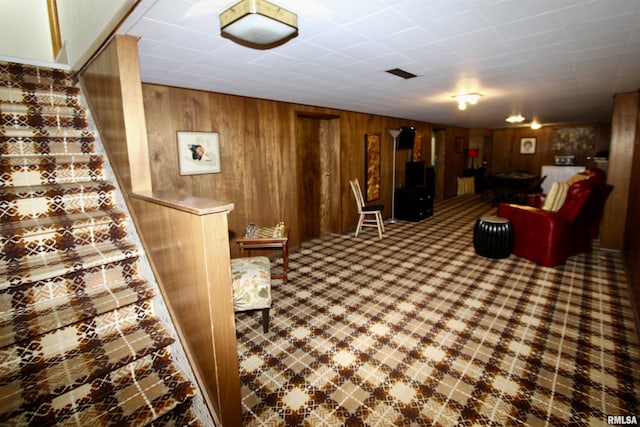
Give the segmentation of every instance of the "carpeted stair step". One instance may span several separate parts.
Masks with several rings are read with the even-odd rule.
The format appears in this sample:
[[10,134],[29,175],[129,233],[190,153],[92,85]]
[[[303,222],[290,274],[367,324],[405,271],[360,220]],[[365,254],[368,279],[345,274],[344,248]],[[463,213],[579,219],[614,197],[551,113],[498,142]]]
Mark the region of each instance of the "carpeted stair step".
[[29,138],[38,137],[72,138],[81,138],[92,137],[93,133],[85,128],[83,129],[78,129],[63,127],[51,127],[47,126],[39,128],[35,128],[26,126],[20,126],[13,128],[0,128],[0,136]]
[[[13,406],[13,411],[26,404],[15,397],[7,400],[19,400],[15,403],[10,405],[1,400],[3,396],[11,394],[10,385],[19,377],[23,378],[21,385],[27,389],[30,396],[22,396],[26,400],[41,400],[65,393],[75,388],[84,381],[89,381],[173,342],[171,338],[153,315],[150,301],[145,300],[93,317],[88,317],[82,321],[27,340],[21,340],[12,345],[0,348],[0,408]],[[48,382],[36,390],[32,390],[29,386],[38,381],[38,375],[47,374]],[[10,363],[5,356],[16,353],[24,355],[21,363]],[[82,347],[88,353],[83,356],[79,351]]]
[[78,285],[68,280],[50,287],[51,282],[45,281],[43,285],[36,284],[15,288],[8,288],[0,292],[0,328],[0,347],[10,345],[17,341],[40,335],[80,321],[88,316],[96,316],[139,301],[153,297],[154,293],[149,284],[141,279],[129,280],[121,278],[116,281],[96,283],[89,283],[88,287],[82,282]]
[[12,287],[21,286],[97,266],[130,258],[136,258],[140,255],[137,246],[126,241],[120,242],[104,242],[99,244],[74,248],[67,251],[59,251],[43,255],[38,258],[29,259],[30,263],[22,262],[0,262],[0,291]]
[[23,155],[27,156],[32,155],[48,155],[65,154],[69,155],[90,154],[94,154],[94,136],[88,136],[79,138],[63,137],[14,137],[0,136],[0,155]]
[[65,86],[74,86],[75,82],[71,75],[67,72],[62,70],[47,68],[35,67],[18,63],[8,62],[0,62],[0,81],[4,81],[11,84],[16,85],[27,83],[51,84]]
[[29,420],[32,425],[81,426],[91,425],[116,426],[144,426],[176,408],[196,395],[194,387],[172,362],[170,353],[164,349],[162,351],[148,355],[103,377],[86,384],[71,392],[54,399],[37,408],[37,412],[26,413],[18,418],[22,420]]
[[103,156],[87,154],[71,155],[59,155],[3,156],[0,160],[0,173],[4,178],[0,184],[1,187],[14,186],[30,186],[104,180],[103,166]]
[[22,116],[26,118],[40,116],[51,116],[78,117],[86,121],[85,116],[85,110],[78,106],[62,105],[50,105],[28,104],[13,102],[0,102],[0,114],[10,116],[8,115]]
[[204,426],[196,416],[193,410],[191,401],[187,401],[177,406],[172,410],[147,425],[150,427],[169,427]]
[[[0,349],[0,361],[11,360],[11,354],[22,354],[22,363],[3,363],[0,367],[0,424],[22,419],[38,425],[48,424],[48,416],[55,415],[56,423],[64,422],[74,411],[85,416],[101,418],[96,412],[104,412],[108,406],[120,403],[126,408],[155,406],[154,418],[171,409],[154,401],[165,394],[167,385],[184,381],[168,364],[169,353],[163,349],[172,343],[172,339],[153,315],[150,301],[143,301],[84,321],[15,345]],[[129,378],[134,372],[137,377],[137,383],[131,383]],[[89,425],[90,417],[78,425]],[[127,403],[127,399],[134,399],[132,407]],[[172,402],[173,407],[182,402]]]
[[[120,260],[100,265],[20,286],[6,288],[0,291],[0,306],[5,316],[0,324],[1,333],[3,342],[13,342],[15,335],[43,333],[42,327],[34,327],[35,323],[26,323],[26,327],[31,329],[26,331],[25,322],[32,321],[37,316],[34,305],[38,305],[46,311],[54,305],[61,307],[65,304],[64,299],[75,302],[83,301],[89,295],[98,295],[104,291],[112,293],[112,299],[116,300],[118,306],[124,305],[123,299],[128,297],[121,297],[119,289],[125,284],[129,287],[134,288],[141,298],[147,293],[146,286],[139,286],[138,258],[126,258]],[[111,303],[107,300],[95,304],[101,307]],[[10,321],[9,317],[13,317],[17,324],[4,323]],[[89,310],[83,309],[90,316],[97,314]],[[47,304],[48,299],[57,300]],[[18,317],[24,314],[28,317]]]
[[[81,131],[86,131],[87,125],[87,121],[83,114],[49,114],[41,112],[27,113],[5,113],[3,108],[0,112],[0,127],[4,127],[4,134],[10,136],[9,131],[42,131],[46,130],[48,135],[54,129],[63,129]],[[5,108],[8,104],[2,104]],[[36,109],[32,108],[33,112]]]
[[66,250],[74,246],[90,245],[103,242],[120,240],[126,237],[126,227],[125,223],[127,216],[119,210],[101,210],[97,211],[81,212],[67,215],[34,219],[5,223],[0,225],[0,235],[3,239],[2,254],[1,259],[7,262],[28,262],[28,257],[41,256],[43,253]]
[[88,183],[72,183],[53,185],[18,187],[8,187],[0,189],[0,218],[1,222],[10,221],[20,221],[26,219],[69,214],[104,209],[109,210],[114,208],[113,192],[115,188],[113,184],[103,181],[97,181]]
[[7,104],[21,104],[37,106],[57,106],[80,107],[79,100],[80,89],[76,87],[69,87],[57,85],[32,83],[25,83],[18,85],[11,82],[0,81],[0,103]]

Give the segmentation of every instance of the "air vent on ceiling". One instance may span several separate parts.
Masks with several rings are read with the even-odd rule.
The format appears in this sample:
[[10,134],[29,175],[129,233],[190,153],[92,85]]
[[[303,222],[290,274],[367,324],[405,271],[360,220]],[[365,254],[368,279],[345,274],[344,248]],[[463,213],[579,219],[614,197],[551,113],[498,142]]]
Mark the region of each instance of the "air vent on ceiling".
[[387,70],[386,72],[397,76],[406,79],[417,77],[415,74],[406,71],[398,68],[394,68],[394,69]]

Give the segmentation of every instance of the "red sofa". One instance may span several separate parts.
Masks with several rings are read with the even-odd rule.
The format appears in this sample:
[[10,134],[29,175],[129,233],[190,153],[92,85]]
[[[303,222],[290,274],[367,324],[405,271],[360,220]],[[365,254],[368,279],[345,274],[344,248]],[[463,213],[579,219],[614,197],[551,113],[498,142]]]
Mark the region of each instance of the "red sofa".
[[573,183],[568,189],[566,199],[558,211],[554,212],[544,210],[539,207],[505,204],[498,204],[497,215],[508,219],[512,222],[514,237],[513,254],[520,256],[542,265],[549,266],[562,265],[569,256],[590,251],[592,247],[592,240],[598,236],[600,223],[606,200],[614,187],[606,183],[606,174],[600,169],[590,168],[582,172],[589,178]]

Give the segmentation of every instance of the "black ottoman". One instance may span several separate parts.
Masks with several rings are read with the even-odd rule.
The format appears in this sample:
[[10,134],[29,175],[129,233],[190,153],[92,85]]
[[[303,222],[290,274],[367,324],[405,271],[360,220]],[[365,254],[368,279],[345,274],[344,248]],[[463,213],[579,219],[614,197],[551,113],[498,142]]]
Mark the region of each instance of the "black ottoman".
[[486,257],[495,259],[506,258],[511,254],[513,247],[513,231],[511,223],[508,219],[492,215],[482,217],[477,220],[474,227],[474,234],[473,239],[475,252],[479,255]]

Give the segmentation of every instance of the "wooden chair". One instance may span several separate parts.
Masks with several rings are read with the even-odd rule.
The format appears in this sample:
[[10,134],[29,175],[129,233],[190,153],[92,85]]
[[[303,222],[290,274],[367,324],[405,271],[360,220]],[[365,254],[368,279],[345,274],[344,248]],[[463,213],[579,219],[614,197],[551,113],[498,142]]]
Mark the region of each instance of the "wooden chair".
[[[359,219],[355,234],[356,238],[363,227],[377,227],[380,240],[384,231],[384,224],[382,216],[383,205],[373,205],[367,206],[364,201],[358,179],[350,181],[350,183],[356,202],[359,215]],[[367,215],[374,217],[372,218],[367,218]]]

